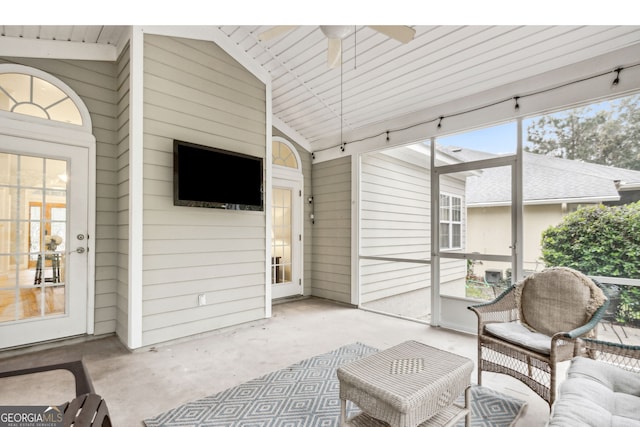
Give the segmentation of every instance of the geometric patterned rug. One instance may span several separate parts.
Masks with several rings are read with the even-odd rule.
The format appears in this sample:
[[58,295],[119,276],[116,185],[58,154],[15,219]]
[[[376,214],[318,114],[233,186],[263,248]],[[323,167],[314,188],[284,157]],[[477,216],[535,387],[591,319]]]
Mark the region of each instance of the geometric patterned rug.
[[[379,350],[360,343],[354,343],[324,354],[316,356],[221,392],[186,404],[144,421],[146,427],[176,427],[180,426],[199,427],[338,427],[340,410],[339,387],[336,370],[339,366],[373,353]],[[474,386],[471,391],[472,401],[472,427],[511,427],[523,410],[526,403],[482,386]],[[361,411],[349,401],[346,407],[350,418]],[[464,425],[464,418],[458,425]]]

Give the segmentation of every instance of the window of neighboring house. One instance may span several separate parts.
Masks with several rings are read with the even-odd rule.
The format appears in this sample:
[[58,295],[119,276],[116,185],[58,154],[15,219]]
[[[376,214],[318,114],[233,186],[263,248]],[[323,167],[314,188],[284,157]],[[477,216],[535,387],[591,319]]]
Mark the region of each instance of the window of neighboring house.
[[444,194],[440,194],[440,249],[461,249],[461,244],[462,217],[461,212],[461,197]]

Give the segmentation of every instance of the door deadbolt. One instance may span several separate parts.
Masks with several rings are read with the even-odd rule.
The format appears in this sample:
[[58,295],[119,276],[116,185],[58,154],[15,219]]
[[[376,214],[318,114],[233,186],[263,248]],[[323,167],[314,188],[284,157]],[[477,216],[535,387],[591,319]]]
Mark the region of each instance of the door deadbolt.
[[84,234],[78,234],[77,237],[78,240],[84,240],[85,237]]

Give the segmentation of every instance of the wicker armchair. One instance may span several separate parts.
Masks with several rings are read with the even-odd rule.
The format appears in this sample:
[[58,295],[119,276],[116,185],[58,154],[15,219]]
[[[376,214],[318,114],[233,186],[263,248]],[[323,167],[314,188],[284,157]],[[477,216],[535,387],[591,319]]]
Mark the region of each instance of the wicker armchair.
[[632,345],[620,344],[592,339],[584,338],[578,340],[580,345],[576,347],[576,352],[573,356],[579,356],[588,357],[592,359],[607,363],[635,373],[640,373],[640,346]]
[[578,342],[575,337],[596,337],[596,327],[607,307],[607,299],[599,284],[576,270],[556,266],[535,274],[510,287],[492,302],[468,307],[478,316],[478,383],[482,384],[482,371],[489,371],[507,374],[521,381],[539,395],[551,406],[556,396],[556,363],[572,359]]

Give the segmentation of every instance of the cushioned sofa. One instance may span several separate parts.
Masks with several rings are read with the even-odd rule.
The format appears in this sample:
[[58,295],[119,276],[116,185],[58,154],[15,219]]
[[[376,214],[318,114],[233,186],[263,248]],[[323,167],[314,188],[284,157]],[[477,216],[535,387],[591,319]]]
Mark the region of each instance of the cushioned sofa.
[[582,426],[605,427],[640,427],[640,346],[630,346],[588,339],[582,339],[583,346],[579,349],[581,354],[573,358],[567,373],[567,378],[560,385],[557,398],[552,407],[549,427],[569,427]]

